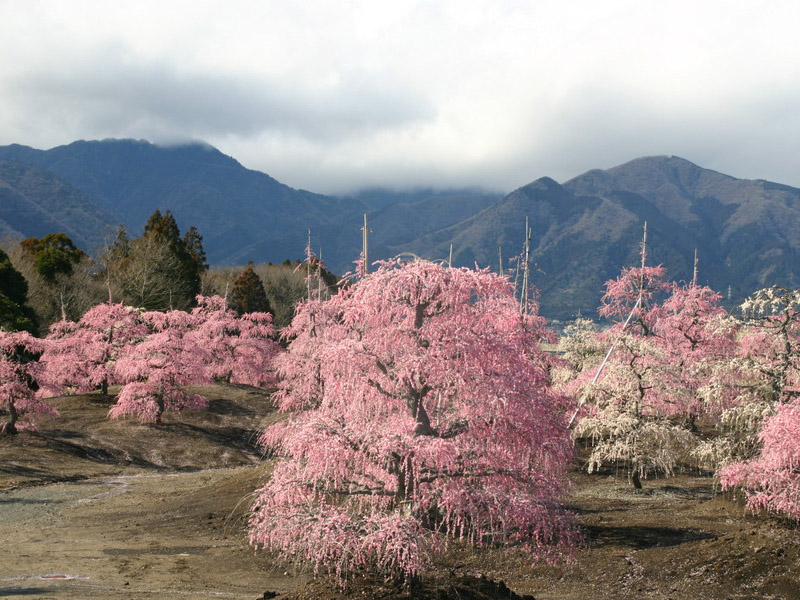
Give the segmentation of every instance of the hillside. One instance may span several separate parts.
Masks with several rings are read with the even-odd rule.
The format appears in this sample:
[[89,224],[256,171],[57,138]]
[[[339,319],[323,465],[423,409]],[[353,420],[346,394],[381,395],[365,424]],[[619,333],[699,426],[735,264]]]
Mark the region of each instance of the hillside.
[[[422,192],[413,191],[405,193],[359,194],[353,198],[367,205],[370,252],[370,260],[386,259],[407,251],[408,242],[420,236],[445,229],[463,220],[465,216],[475,214],[500,199],[503,195],[489,193],[478,190],[452,190],[438,191],[429,190]],[[343,273],[352,270],[353,262],[360,252],[363,221],[360,215],[345,214],[335,225],[318,228],[313,232],[314,248],[322,248],[324,261],[334,272]]]
[[39,237],[58,231],[67,233],[79,247],[92,251],[99,247],[118,220],[110,213],[101,209],[80,191],[42,169],[13,162],[0,161],[0,234],[16,238]]
[[[260,172],[247,169],[232,158],[207,145],[200,143],[166,147],[135,140],[106,140],[102,141],[81,141],[47,150],[40,150],[18,145],[0,147],[0,160],[15,161],[44,169],[81,191],[103,210],[112,214],[137,235],[154,209],[171,210],[183,230],[194,224],[204,237],[204,245],[210,262],[222,264],[244,263],[248,260],[279,260],[302,257],[308,228],[314,230],[339,218],[345,213],[360,214],[362,207],[351,202],[293,189]],[[251,250],[256,244],[262,254],[255,256]]]
[[568,318],[580,311],[593,315],[605,281],[617,275],[622,266],[637,264],[643,221],[649,224],[649,264],[664,264],[671,279],[684,280],[691,278],[694,248],[698,249],[700,260],[700,281],[726,294],[730,286],[732,302],[767,284],[795,286],[800,278],[800,190],[771,182],[742,180],[701,168],[678,157],[647,157],[607,170],[592,170],[563,184],[544,177],[515,191],[480,212],[448,228],[427,234],[405,244],[410,251],[429,258],[446,257],[451,241],[454,245],[456,264],[498,266],[498,245],[506,258],[522,249],[525,216],[531,217],[533,260],[536,266],[534,280],[541,293],[542,312],[551,317]]
[[0,231],[25,236],[65,231],[83,247],[94,250],[112,223],[123,222],[136,236],[155,207],[173,211],[182,229],[194,224],[202,234],[209,262],[220,265],[302,258],[308,230],[312,232],[312,246],[335,273],[349,271],[361,248],[362,212],[369,214],[371,260],[385,259],[406,251],[431,259],[445,259],[453,243],[455,265],[498,267],[498,246],[506,262],[522,251],[525,216],[531,217],[535,283],[541,292],[542,313],[551,318],[569,318],[580,312],[594,316],[605,281],[617,275],[623,266],[636,264],[643,220],[649,223],[649,263],[665,265],[670,279],[685,280],[691,276],[694,249],[699,249],[700,281],[727,295],[730,306],[758,288],[775,284],[793,286],[800,284],[800,189],[760,180],[744,180],[704,169],[678,157],[644,157],[607,170],[592,170],[561,184],[545,176],[504,196],[476,190],[368,190],[346,197],[330,197],[291,188],[262,173],[251,170],[206,144],[164,147],[133,140],[79,141],[45,151],[17,145],[0,147],[0,160],[26,164],[27,170],[8,162],[0,170]]
[[[94,205],[102,223],[123,223],[136,236],[154,209],[171,210],[183,229],[194,224],[202,234],[209,261],[213,264],[245,264],[248,260],[281,262],[286,258],[302,258],[308,230],[312,231],[314,249],[322,249],[326,262],[337,272],[348,271],[361,250],[362,212],[369,212],[374,258],[389,258],[408,240],[451,225],[487,206],[501,196],[477,190],[449,190],[415,189],[404,191],[372,189],[348,196],[330,197],[293,189],[260,172],[249,169],[210,146],[199,143],[163,147],[139,140],[80,141],[48,150],[40,150],[16,144],[0,147],[0,159],[32,166],[61,180],[63,207],[72,203],[66,190],[83,195],[86,202]],[[96,244],[96,223],[88,220],[73,227],[65,211],[42,195],[49,217],[35,228],[33,219],[7,230],[26,236],[47,227],[46,233],[64,230],[77,240],[91,239]]]
[[[194,389],[209,396],[209,410],[168,415],[162,425],[143,425],[131,420],[107,421],[107,410],[114,400],[95,393],[53,399],[62,417],[43,424],[41,432],[0,437],[0,565],[0,597],[43,597],[67,600],[209,598],[306,600],[407,599],[409,594],[380,579],[371,586],[358,583],[344,594],[322,580],[309,580],[308,570],[279,563],[267,553],[254,553],[247,540],[246,522],[253,491],[270,475],[272,461],[263,457],[255,442],[259,428],[278,419],[266,392],[244,386],[224,385]],[[513,547],[469,549],[454,541],[434,571],[424,573],[425,593],[414,597],[442,600],[510,600],[513,591],[543,600],[703,598],[707,600],[798,597],[800,546],[795,526],[773,517],[747,515],[731,495],[716,495],[712,476],[700,473],[644,481],[644,489],[635,492],[627,483],[625,475],[610,468],[587,475],[576,461],[567,505],[577,515],[586,544],[577,551],[574,563],[532,564],[523,551]]]

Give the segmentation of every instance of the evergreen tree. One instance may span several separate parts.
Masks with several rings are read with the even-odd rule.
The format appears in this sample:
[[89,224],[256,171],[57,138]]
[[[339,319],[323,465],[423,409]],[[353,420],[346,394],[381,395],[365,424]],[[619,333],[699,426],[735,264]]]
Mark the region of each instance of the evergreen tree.
[[18,246],[9,249],[10,258],[15,266],[22,274],[28,284],[27,303],[36,316],[36,321],[41,333],[45,333],[51,323],[67,318],[75,318],[100,300],[102,292],[100,284],[96,279],[96,268],[91,258],[74,244],[72,240],[64,233],[51,233],[39,239],[32,237],[22,241]]
[[250,261],[241,274],[234,280],[230,300],[230,307],[240,315],[254,312],[271,313],[272,309],[268,300],[264,286],[260,278],[255,272],[253,268],[253,263]]
[[196,297],[201,289],[201,276],[207,267],[201,236],[193,226],[182,239],[176,220],[170,211],[161,212],[158,208],[148,219],[142,237],[129,240],[124,230],[118,231],[116,240],[106,248],[103,257],[110,297],[116,292],[125,303],[152,310],[186,309],[194,306]]
[[176,248],[181,244],[180,233],[176,220],[169,210],[162,214],[160,210],[156,209],[151,215],[145,225],[144,230],[144,236],[151,236],[162,243],[164,243]]
[[0,293],[16,304],[24,304],[26,300],[28,288],[27,283],[22,274],[14,268],[7,254],[0,248]]
[[68,276],[72,274],[74,265],[78,264],[86,254],[75,246],[72,240],[65,233],[53,233],[45,236],[40,240],[33,238],[24,239],[20,244],[24,252],[31,256],[34,262],[37,273],[48,283],[54,283],[57,275],[62,274]]
[[202,243],[202,238],[195,226],[191,226],[184,235],[183,240],[183,244],[191,260],[191,265],[197,273],[198,277],[208,270],[207,258]]
[[22,330],[33,332],[35,328],[35,316],[32,310],[26,305],[28,286],[26,281],[22,274],[15,269],[6,253],[0,248],[0,329],[15,331]]

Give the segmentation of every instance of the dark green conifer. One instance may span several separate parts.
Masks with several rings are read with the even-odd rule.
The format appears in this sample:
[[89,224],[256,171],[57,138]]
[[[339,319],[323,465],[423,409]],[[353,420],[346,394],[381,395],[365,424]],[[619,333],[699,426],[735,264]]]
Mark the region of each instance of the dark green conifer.
[[230,307],[235,310],[241,315],[246,313],[255,312],[273,312],[267,298],[263,283],[253,268],[253,263],[250,261],[240,275],[234,280],[229,302]]
[[22,274],[14,268],[6,253],[0,248],[0,329],[13,331],[24,330],[34,333],[36,328],[36,320],[32,309],[26,305],[28,286]]
[[208,270],[207,258],[202,243],[203,238],[199,233],[195,226],[191,226],[186,232],[183,238],[183,244],[191,260],[191,265],[195,272],[199,275]]

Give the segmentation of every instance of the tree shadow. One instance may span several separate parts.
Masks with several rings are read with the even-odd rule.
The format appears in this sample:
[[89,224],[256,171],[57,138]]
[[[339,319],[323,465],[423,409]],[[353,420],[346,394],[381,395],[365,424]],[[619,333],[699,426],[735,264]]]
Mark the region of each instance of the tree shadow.
[[24,477],[52,483],[68,481],[78,481],[85,478],[82,476],[67,476],[56,474],[40,469],[14,464],[0,464],[0,472],[18,477]]
[[232,448],[249,454],[261,452],[257,443],[258,432],[251,429],[236,427],[223,427],[205,428],[182,422],[173,422],[175,423],[162,424],[161,427],[166,430],[195,438],[204,438],[219,445]]
[[590,545],[595,546],[613,545],[633,548],[639,550],[657,547],[666,547],[679,545],[683,543],[717,537],[713,534],[695,530],[671,528],[666,527],[630,526],[616,526],[588,525],[583,527],[588,534]]
[[39,437],[46,439],[58,438],[63,439],[84,439],[85,435],[81,431],[57,428],[48,428],[46,436],[40,433]]
[[239,404],[226,399],[218,398],[218,399],[209,399],[208,413],[231,416],[251,416],[255,414],[255,411]]
[[23,596],[47,596],[55,594],[60,591],[52,588],[34,587],[14,588],[6,587],[2,587],[0,590],[0,597]]
[[[80,459],[96,463],[110,465],[133,465],[138,467],[160,469],[159,466],[138,456],[128,454],[121,451],[112,451],[92,446],[79,444],[62,439],[64,430],[45,434],[40,432],[25,432],[43,441],[47,448]],[[66,477],[62,475],[55,475],[44,470],[16,465],[0,465],[0,471],[18,475],[34,476],[43,480],[58,481],[65,481],[81,479],[83,477]]]
[[0,505],[7,504],[28,504],[32,505],[37,504],[45,505],[62,503],[64,501],[58,500],[46,500],[26,499],[14,498],[10,499],[6,499],[0,498]]
[[602,514],[607,513],[616,513],[627,512],[629,509],[622,507],[612,508],[608,507],[594,508],[589,508],[579,505],[566,503],[565,509],[573,513],[580,515]]
[[108,451],[103,449],[71,442],[63,438],[83,439],[83,435],[62,430],[58,430],[47,434],[37,433],[35,435],[46,442],[49,448],[67,454],[84,459],[105,464],[116,464],[120,463],[119,457]]

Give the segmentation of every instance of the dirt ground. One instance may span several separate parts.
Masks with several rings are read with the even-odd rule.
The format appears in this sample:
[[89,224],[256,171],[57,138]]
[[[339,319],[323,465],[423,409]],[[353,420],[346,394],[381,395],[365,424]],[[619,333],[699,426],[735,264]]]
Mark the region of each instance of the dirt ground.
[[131,421],[112,422],[104,418],[111,401],[95,393],[56,400],[62,418],[43,425],[41,432],[0,437],[0,598],[99,599],[235,598],[252,600],[276,597],[286,600],[377,598],[485,599],[533,597],[539,600],[634,599],[752,600],[800,598],[800,527],[774,517],[747,515],[738,499],[716,493],[712,477],[688,473],[666,480],[646,480],[642,492],[629,489],[625,480],[611,472],[587,475],[575,468],[568,506],[577,513],[587,539],[573,564],[533,565],[514,549],[476,550],[453,546],[440,561],[438,570],[423,577],[427,586],[410,594],[382,582],[363,583],[346,593],[279,564],[266,554],[255,554],[246,541],[245,523],[250,495],[269,474],[270,463],[262,457],[255,443],[257,427],[277,418],[265,392],[241,386],[218,386],[201,390],[212,400],[209,411],[170,416],[162,426],[144,426]]

